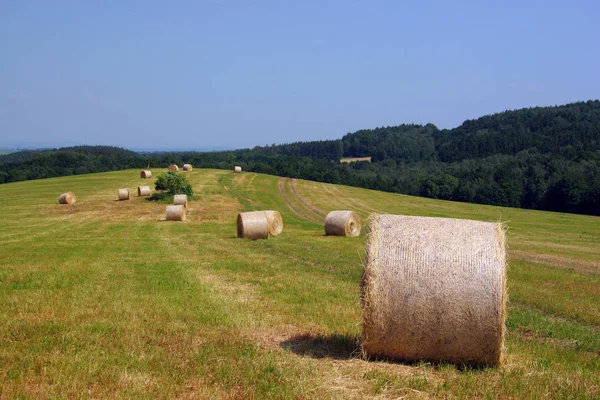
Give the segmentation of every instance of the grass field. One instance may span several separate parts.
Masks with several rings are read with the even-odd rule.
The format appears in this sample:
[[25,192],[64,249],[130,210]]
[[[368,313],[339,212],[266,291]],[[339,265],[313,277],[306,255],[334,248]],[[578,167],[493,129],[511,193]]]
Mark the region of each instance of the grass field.
[[[196,169],[188,174],[196,196],[190,203],[186,223],[164,221],[164,206],[136,196],[125,202],[116,201],[118,188],[135,189],[144,182],[135,170],[59,178],[0,185],[2,220],[0,231],[0,398],[112,397],[147,398],[600,398],[600,218],[439,201],[257,174]],[[357,211],[365,223],[370,213],[383,212],[507,222],[510,263],[508,271],[509,306],[506,366],[476,370],[448,365],[363,361],[357,352],[361,317],[359,290],[366,231],[358,238],[324,237],[322,220],[331,209],[351,209]],[[282,234],[264,241],[236,240],[235,219],[240,210],[279,209],[286,225]],[[77,204],[70,206],[56,204],[59,194],[69,190],[76,192]]]

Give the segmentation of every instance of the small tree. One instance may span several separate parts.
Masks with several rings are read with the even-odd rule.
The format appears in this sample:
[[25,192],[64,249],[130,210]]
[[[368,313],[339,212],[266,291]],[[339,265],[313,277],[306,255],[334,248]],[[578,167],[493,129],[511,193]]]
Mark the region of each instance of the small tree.
[[158,176],[155,182],[155,190],[166,191],[170,195],[180,194],[193,195],[192,185],[188,183],[187,178],[185,174],[169,171],[170,172],[163,173]]

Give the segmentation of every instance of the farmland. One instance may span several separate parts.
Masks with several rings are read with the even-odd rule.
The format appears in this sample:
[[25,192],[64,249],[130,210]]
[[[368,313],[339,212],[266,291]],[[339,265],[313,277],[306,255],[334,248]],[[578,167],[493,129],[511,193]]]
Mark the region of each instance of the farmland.
[[[0,185],[0,202],[3,214],[0,240],[0,397],[38,398],[61,397],[202,398],[443,398],[448,397],[599,398],[600,390],[600,218],[594,217],[442,201],[260,174],[197,169],[187,173],[196,197],[190,201],[186,223],[164,221],[165,205],[137,197],[117,202],[117,188],[134,188],[154,181],[139,179],[139,171],[133,170],[38,180]],[[371,213],[392,213],[506,222],[509,248],[507,362],[502,368],[474,369],[454,366],[362,360],[358,350],[361,328],[360,283],[366,228],[359,238],[326,237],[323,233],[322,220],[331,209],[350,209],[359,213],[365,227]],[[280,210],[285,224],[283,234],[263,241],[237,240],[235,222],[238,212],[263,209]],[[77,195],[76,205],[57,205],[58,195],[69,190]]]

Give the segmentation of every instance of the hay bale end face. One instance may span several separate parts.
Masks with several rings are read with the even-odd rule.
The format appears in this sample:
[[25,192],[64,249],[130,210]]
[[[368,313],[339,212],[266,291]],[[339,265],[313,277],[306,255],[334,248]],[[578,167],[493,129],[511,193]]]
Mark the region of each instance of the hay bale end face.
[[119,189],[118,192],[118,200],[122,201],[127,200],[129,200],[130,195],[128,189]]
[[166,207],[166,220],[173,221],[185,221],[186,215],[185,208],[181,205],[170,205]]
[[191,164],[184,164],[183,166],[183,170],[186,171],[192,171],[193,168]]
[[326,235],[358,237],[360,235],[361,227],[360,217],[355,212],[346,210],[338,210],[336,211],[332,211],[326,216],[325,223],[325,229]]
[[140,177],[144,179],[151,178],[152,176],[152,172],[149,170],[142,170],[140,173]]
[[269,234],[269,227],[266,213],[263,211],[255,211],[251,212],[244,212],[239,214],[237,218],[237,234],[238,238],[246,238],[254,240],[259,239],[267,239]]
[[266,214],[268,224],[268,228],[269,234],[274,235],[274,236],[278,235],[282,232],[283,228],[283,221],[281,215],[278,211],[268,210],[263,212]]
[[179,169],[177,165],[173,164],[174,165],[170,165],[168,169],[170,171],[177,172]]
[[178,194],[180,195],[174,195],[174,199],[173,204],[176,205],[182,205],[185,209],[188,206],[187,195],[183,194]]
[[141,197],[145,197],[150,196],[151,192],[151,190],[149,186],[139,186],[138,189],[138,196]]
[[239,166],[235,166],[234,168],[234,172],[236,173],[240,173],[242,172],[242,168]]
[[505,323],[506,289],[506,272],[505,237],[502,224],[458,219],[400,216],[402,215],[376,215],[371,218],[369,238],[366,249],[366,264],[361,285],[363,310],[362,353],[367,357],[407,360],[418,360],[494,366],[502,364]]
[[60,195],[58,200],[59,204],[75,204],[76,200],[76,197],[74,193],[72,192],[67,192]]

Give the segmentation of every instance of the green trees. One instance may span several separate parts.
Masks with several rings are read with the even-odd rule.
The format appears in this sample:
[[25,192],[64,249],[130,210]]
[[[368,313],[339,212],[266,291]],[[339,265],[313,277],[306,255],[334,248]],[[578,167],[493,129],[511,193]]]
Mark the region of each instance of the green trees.
[[163,191],[170,195],[183,194],[189,195],[193,195],[192,185],[188,183],[187,178],[185,174],[169,171],[170,172],[163,173],[158,176],[155,182],[155,190]]

